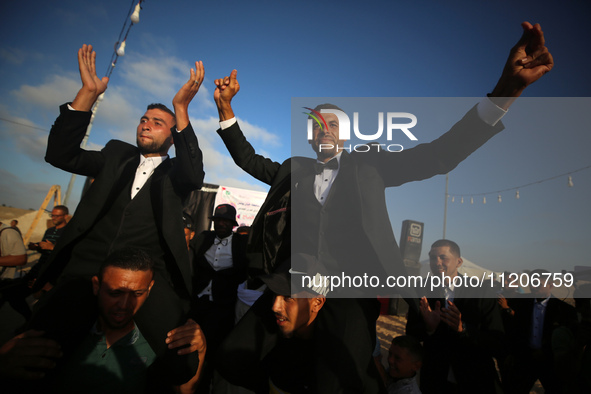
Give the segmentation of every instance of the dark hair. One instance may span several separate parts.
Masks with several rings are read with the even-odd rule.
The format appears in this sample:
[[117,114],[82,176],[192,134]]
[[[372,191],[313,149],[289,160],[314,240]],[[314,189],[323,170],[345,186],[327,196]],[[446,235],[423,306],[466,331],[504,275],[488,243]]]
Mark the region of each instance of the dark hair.
[[398,346],[402,348],[408,349],[409,352],[416,361],[422,362],[423,358],[423,348],[420,342],[415,338],[411,336],[404,335],[393,338],[392,345]]
[[69,210],[66,206],[62,205],[56,205],[58,206],[54,206],[53,209],[58,209],[62,211],[64,215],[68,215],[69,214]]
[[461,257],[461,254],[459,245],[453,241],[445,239],[441,239],[436,241],[431,245],[431,248],[441,247],[445,247],[445,246],[449,247],[451,253],[457,256],[457,257]]
[[163,104],[159,103],[152,103],[147,106],[147,110],[158,109],[163,111],[169,114],[176,120],[175,113],[168,108],[168,107]]
[[131,248],[123,248],[110,254],[101,265],[98,274],[99,281],[102,281],[103,274],[107,267],[114,267],[134,271],[149,271],[154,272],[154,262],[147,253],[139,249]]

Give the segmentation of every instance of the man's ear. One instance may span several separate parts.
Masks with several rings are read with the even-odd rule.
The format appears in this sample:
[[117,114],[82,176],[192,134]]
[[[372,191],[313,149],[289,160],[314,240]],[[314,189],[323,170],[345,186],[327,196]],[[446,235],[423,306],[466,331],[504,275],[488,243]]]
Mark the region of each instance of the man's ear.
[[463,260],[460,256],[458,259],[459,264],[458,265],[459,268],[463,263]]
[[156,281],[152,280],[148,288],[148,296],[149,294],[149,293],[155,282]]
[[317,297],[313,299],[312,304],[312,311],[316,313],[318,313],[322,308],[323,307],[326,300],[326,298],[324,297]]
[[100,285],[100,284],[99,280],[97,276],[93,276],[91,280],[92,280],[93,292],[95,296],[97,296],[99,291]]

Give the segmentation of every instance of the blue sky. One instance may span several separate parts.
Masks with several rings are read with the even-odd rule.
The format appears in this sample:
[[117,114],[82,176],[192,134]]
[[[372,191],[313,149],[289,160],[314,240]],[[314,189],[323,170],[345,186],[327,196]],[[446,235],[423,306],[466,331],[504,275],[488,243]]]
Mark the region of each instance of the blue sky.
[[[585,117],[590,95],[588,25],[589,2],[537,2],[399,1],[302,1],[298,2],[262,1],[144,1],[139,23],[130,30],[125,55],[119,59],[94,124],[88,148],[99,149],[112,137],[134,143],[135,127],[148,102],[170,103],[195,60],[203,60],[207,77],[189,112],[205,156],[206,182],[259,190],[268,189],[236,168],[216,133],[217,115],[212,97],[215,78],[223,77],[236,67],[241,88],[233,106],[247,137],[259,152],[281,162],[290,156],[291,107],[292,97],[481,97],[493,89],[511,47],[521,35],[521,21],[540,22],[556,64],[554,70],[528,89],[504,120],[507,128],[450,174],[449,193],[470,195],[506,189],[562,174],[591,164],[587,149],[591,143]],[[80,85],[75,51],[85,42],[97,50],[97,69],[104,75],[131,2],[116,0],[95,1],[3,2],[0,53],[0,204],[24,208],[38,208],[51,185],[66,187],[71,176],[46,164],[43,159],[48,132],[61,104],[72,100]],[[520,189],[520,200],[514,199],[515,191],[502,193],[502,203],[497,203],[496,194],[487,195],[486,205],[479,196],[473,204],[448,201],[447,237],[460,243],[466,258],[489,268],[519,270],[525,268],[571,269],[576,265],[586,265],[587,245],[591,238],[590,169],[573,174],[574,188],[566,188],[566,177]],[[389,190],[387,196],[394,232],[399,236],[402,219],[414,219],[425,223],[425,245],[442,236],[445,176]],[[419,142],[431,141],[452,125],[444,124],[419,136]],[[69,205],[76,205],[83,182],[78,179]]]

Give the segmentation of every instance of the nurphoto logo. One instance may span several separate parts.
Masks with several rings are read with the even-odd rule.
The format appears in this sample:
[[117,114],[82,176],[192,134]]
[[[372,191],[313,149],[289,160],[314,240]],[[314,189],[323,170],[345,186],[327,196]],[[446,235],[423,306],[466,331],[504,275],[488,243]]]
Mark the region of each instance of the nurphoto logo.
[[[384,112],[378,112],[378,130],[374,133],[364,133],[359,130],[359,112],[353,112],[353,131],[355,136],[362,141],[375,141],[382,137],[384,130],[384,123],[386,123],[386,137],[388,141],[392,141],[396,131],[402,131],[410,140],[415,141],[419,140],[409,130],[417,124],[417,117],[411,113],[405,112],[387,112],[384,117]],[[312,112],[303,112],[308,116],[307,127],[307,137],[310,142],[313,138],[313,131],[314,123],[318,124],[320,129],[327,130],[328,126],[322,114],[334,114],[337,118],[339,122],[339,140],[344,140],[346,141],[351,139],[351,124],[349,116],[343,111],[336,109],[321,109],[318,111],[308,107],[302,107]],[[402,151],[403,147],[399,144],[371,144],[382,148],[389,151]],[[341,148],[344,150],[354,150],[357,152],[366,152],[370,148],[366,145],[362,144]],[[328,149],[335,148],[329,144],[321,144],[320,149]],[[410,120],[410,122],[404,123],[397,123],[403,119]]]

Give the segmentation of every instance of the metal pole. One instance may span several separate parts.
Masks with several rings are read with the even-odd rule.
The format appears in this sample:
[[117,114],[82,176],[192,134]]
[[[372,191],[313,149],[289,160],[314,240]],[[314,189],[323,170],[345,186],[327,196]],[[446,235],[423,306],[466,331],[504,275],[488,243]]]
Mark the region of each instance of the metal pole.
[[443,239],[446,239],[446,229],[447,211],[447,204],[449,195],[448,194],[448,186],[449,174],[446,174],[445,193],[444,210],[443,229]]

